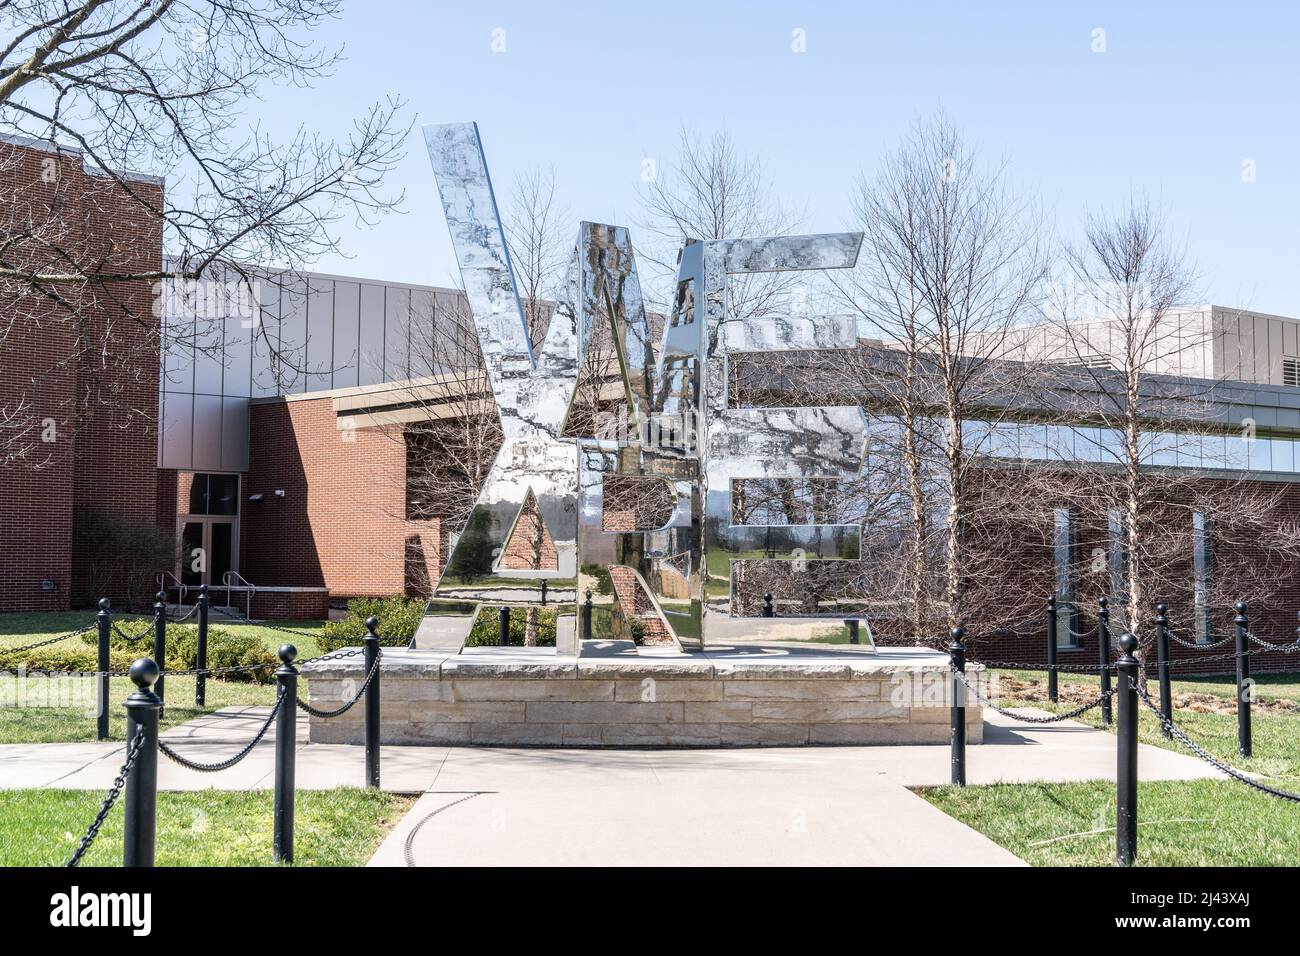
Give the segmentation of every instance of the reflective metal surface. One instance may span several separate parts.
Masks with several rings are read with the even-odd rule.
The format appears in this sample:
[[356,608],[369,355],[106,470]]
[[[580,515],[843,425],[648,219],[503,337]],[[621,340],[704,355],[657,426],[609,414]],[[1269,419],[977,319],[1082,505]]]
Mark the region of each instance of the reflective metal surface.
[[456,536],[426,615],[427,631],[438,630],[440,646],[462,646],[480,603],[513,605],[572,604],[575,598],[578,462],[576,441],[559,437],[577,376],[578,329],[572,297],[558,302],[544,341],[535,354],[531,345],[488,172],[474,123],[424,127],[427,146],[504,434],[503,444],[463,529]]
[[[782,639],[835,639],[858,609],[824,584],[818,566],[858,559],[858,527],[784,521],[779,529],[733,521],[732,481],[800,479],[805,484],[856,475],[862,467],[866,428],[859,408],[738,408],[728,398],[728,358],[731,353],[853,347],[856,324],[846,316],[735,317],[729,310],[729,275],[852,268],[861,242],[860,233],[688,242],[681,251],[674,306],[666,321],[656,361],[627,229],[583,222],[568,287],[537,356],[530,346],[477,128],[472,124],[425,127],[426,140],[506,438],[504,446],[436,588],[426,623],[444,635],[437,644],[455,645],[454,617],[470,618],[480,603],[519,604],[577,600],[592,592],[592,636],[696,649],[713,639],[730,642],[759,634]],[[618,376],[623,401],[603,404],[592,434],[571,436],[563,427],[581,365],[594,357]],[[667,515],[649,520],[633,495],[612,500],[613,479],[635,493],[638,481],[658,482],[658,500],[668,502]],[[771,606],[780,626],[739,585],[761,580],[782,591]],[[523,558],[513,540],[521,528],[538,543]],[[765,577],[760,572],[775,561],[781,570]]]

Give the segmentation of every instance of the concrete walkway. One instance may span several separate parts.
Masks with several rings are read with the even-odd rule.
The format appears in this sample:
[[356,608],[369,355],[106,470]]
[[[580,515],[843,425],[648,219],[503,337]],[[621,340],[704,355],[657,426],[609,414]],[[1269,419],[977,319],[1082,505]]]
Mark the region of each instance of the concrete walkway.
[[[385,746],[381,756],[385,790],[424,794],[377,851],[370,865],[990,865],[1017,865],[1015,856],[934,808],[907,788],[947,783],[950,757],[946,745],[702,750],[562,750]],[[1067,781],[1115,778],[1115,737],[1074,722],[1045,726],[1025,725],[989,712],[983,744],[968,749],[968,783]],[[0,788],[60,787],[96,790],[108,788],[123,758],[122,743],[0,745]],[[176,750],[193,759],[214,762],[230,756],[256,732],[268,709],[249,707],[208,714],[163,734]],[[212,775],[188,771],[162,757],[158,785],[168,790],[270,788],[273,781],[273,732],[239,766]],[[305,744],[306,721],[298,721],[297,785],[307,790],[363,783],[363,751],[356,746]],[[1141,780],[1214,777],[1214,769],[1193,757],[1143,745],[1138,756]]]

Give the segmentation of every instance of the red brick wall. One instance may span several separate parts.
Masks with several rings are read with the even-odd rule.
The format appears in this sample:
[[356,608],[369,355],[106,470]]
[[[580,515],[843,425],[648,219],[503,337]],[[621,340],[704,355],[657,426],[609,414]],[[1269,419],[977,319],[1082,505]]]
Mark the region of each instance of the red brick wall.
[[[993,549],[1003,572],[992,586],[994,592],[973,599],[967,640],[970,659],[1046,663],[1046,600],[1054,590],[1052,546],[1039,533],[999,536]],[[1300,566],[1281,551],[1257,540],[1244,540],[1212,531],[1211,543],[1214,559],[1212,574],[1220,591],[1210,625],[1216,639],[1233,634],[1233,598],[1248,598],[1250,630],[1269,643],[1284,644],[1296,641],[1297,614],[1300,610]],[[1140,652],[1149,661],[1155,661],[1152,621],[1157,601],[1166,603],[1172,631],[1185,640],[1196,640],[1189,512],[1175,511],[1169,520],[1187,525],[1186,559],[1173,562],[1163,575],[1174,584],[1167,593],[1147,595]],[[1109,590],[1109,571],[1102,562],[1095,570],[1081,570],[1077,578],[1078,648],[1058,651],[1059,665],[1096,665],[1099,661],[1097,627],[1098,599]],[[1171,640],[1170,654],[1175,674],[1220,674],[1233,672],[1232,642],[1210,649],[1184,647]],[[1268,497],[1269,508],[1279,525],[1300,520],[1300,484],[1261,483],[1251,488]],[[1076,555],[1106,555],[1109,532],[1096,521],[1077,531]],[[1288,671],[1296,668],[1296,657],[1251,646],[1251,671]],[[1126,627],[1124,607],[1110,608],[1112,651]],[[1013,623],[1004,615],[980,613],[991,602],[1000,610],[1013,608]],[[1228,484],[1204,478],[1206,488],[1232,490]]]
[[[405,446],[400,436],[374,428],[352,431],[350,441],[337,428],[330,398],[254,403],[250,415],[250,470],[245,477],[241,505],[241,573],[257,586],[328,586],[332,597],[385,596],[408,591],[409,551],[420,553],[435,577],[439,568],[440,521],[411,522],[405,519]],[[247,499],[258,492],[264,497],[258,504]],[[276,489],[284,489],[284,498],[275,496]]]
[[[73,548],[73,516],[78,506],[90,506],[135,520],[154,522],[156,514],[156,422],[159,355],[152,283],[144,280],[103,284],[59,283],[60,302],[17,282],[0,289],[0,329],[10,326],[0,341],[0,414],[13,415],[30,429],[0,451],[0,611],[61,609],[98,598],[83,591],[86,559]],[[161,224],[108,178],[85,174],[81,156],[0,143],[0,231],[7,235],[33,233],[86,268],[124,272],[157,270],[161,264]],[[37,269],[65,272],[67,267],[37,242],[7,249],[7,259]],[[138,181],[132,188],[161,203],[162,185]],[[52,422],[54,442],[41,441],[41,434]],[[6,462],[7,454],[22,449],[22,457]],[[41,590],[45,579],[55,582],[55,590]]]

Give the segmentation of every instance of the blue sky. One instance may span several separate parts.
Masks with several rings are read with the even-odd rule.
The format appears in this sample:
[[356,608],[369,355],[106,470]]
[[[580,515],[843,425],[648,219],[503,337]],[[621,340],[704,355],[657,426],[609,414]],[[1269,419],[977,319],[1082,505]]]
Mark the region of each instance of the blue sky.
[[[1294,54],[1300,7],[1294,3],[892,2],[801,3],[657,0],[652,4],[349,1],[341,19],[318,33],[321,43],[345,45],[346,62],[311,91],[266,89],[256,112],[265,124],[306,125],[337,136],[376,98],[400,93],[419,123],[477,120],[499,194],[519,170],[554,164],[562,197],[575,219],[632,224],[643,158],[669,162],[681,123],[705,132],[725,127],[742,149],[761,156],[781,202],[806,210],[806,231],[834,230],[847,225],[847,198],[861,170],[871,171],[917,118],[942,108],[986,154],[1008,160],[1015,183],[1039,195],[1067,238],[1087,210],[1115,206],[1137,190],[1159,202],[1201,276],[1199,300],[1300,316],[1300,281],[1294,232],[1300,220],[1300,59]],[[345,258],[329,257],[316,264],[322,271],[446,285],[455,267],[419,129],[390,185],[406,192],[405,215],[390,216],[374,229],[344,229]],[[805,30],[807,52],[792,52],[794,29]],[[493,52],[493,30],[504,30],[505,52]],[[1105,52],[1093,52],[1097,29],[1104,30]],[[1242,181],[1245,162],[1254,164],[1255,182]]]

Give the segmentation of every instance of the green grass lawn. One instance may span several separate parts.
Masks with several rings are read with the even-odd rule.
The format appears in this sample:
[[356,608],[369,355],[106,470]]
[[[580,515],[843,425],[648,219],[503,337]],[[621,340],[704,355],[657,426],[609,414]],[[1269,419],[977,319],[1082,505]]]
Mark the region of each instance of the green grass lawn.
[[[1152,782],[1139,784],[1138,864],[1145,866],[1295,866],[1300,859],[1300,807],[1253,792],[1232,781],[1205,780]],[[1041,866],[1111,866],[1115,859],[1115,789],[1109,781],[1067,784],[1007,784],[991,786],[946,787],[925,791],[921,794],[934,805],[980,831],[1030,864]]]
[[[273,796],[271,791],[229,792],[206,790],[195,792],[162,792],[158,794],[156,863],[160,866],[272,866]],[[325,791],[300,790],[297,794],[295,816],[295,865],[356,866],[365,864],[383,837],[414,802],[414,798],[358,788],[339,788]],[[77,846],[105,795],[100,792],[61,790],[0,790],[0,866],[61,866]],[[100,834],[82,862],[83,866],[121,866],[123,813],[120,803],[112,809]]]
[[[1139,785],[1139,865],[1211,865],[1275,866],[1300,864],[1300,805],[1269,797],[1231,780],[1149,782]],[[920,791],[927,800],[1034,865],[1109,865],[1113,864],[1115,790],[1112,782],[1062,784],[1019,784],[937,788]],[[1191,737],[1216,756],[1238,768],[1259,775],[1262,782],[1300,793],[1300,713],[1256,707],[1253,717],[1253,757],[1245,760],[1237,755],[1237,720],[1232,709],[1236,685],[1230,680],[1199,678],[1172,682],[1176,702],[1179,694],[1207,694],[1222,700],[1224,713],[1174,709],[1175,722]],[[1298,675],[1260,675],[1256,701],[1294,701]],[[1139,740],[1187,754],[1180,743],[1164,739],[1157,719],[1140,703]],[[1098,678],[1062,674],[1061,684],[1081,685],[1076,692],[1094,694]],[[1059,712],[1076,705],[1032,700],[1032,706]],[[1022,680],[1044,681],[1042,672],[1001,672]],[[1096,709],[1078,719],[1100,728]],[[1009,693],[998,704],[1011,707],[1023,701]],[[973,747],[970,759],[978,759],[978,747]]]
[[[21,688],[12,674],[0,674],[0,743],[76,742],[96,739],[96,722],[93,706],[95,695],[93,678],[81,678],[77,682],[61,681],[61,693],[74,696],[62,698],[76,702],[78,706],[45,706],[41,696],[48,692],[31,677]],[[171,706],[165,708],[161,726],[165,729],[221,707],[275,703],[275,684],[228,681],[210,677],[206,683],[205,707],[199,708],[194,705],[195,679],[189,676],[167,677],[164,696]],[[65,612],[0,614],[0,649],[24,645],[78,629],[94,619],[94,612],[86,610]],[[300,660],[319,655],[319,645],[314,635],[324,624],[320,621],[276,621],[271,623],[306,634],[288,634],[263,625],[232,623],[213,613],[211,625],[236,634],[253,634],[273,653],[285,642],[296,645]],[[135,687],[126,677],[110,678],[110,735],[115,740],[125,740],[125,713],[120,704]],[[133,634],[152,618],[125,615],[115,618],[123,629]],[[71,637],[58,644],[81,645],[82,637]],[[141,642],[141,653],[152,647],[148,642]],[[301,694],[306,695],[306,680],[301,680]],[[26,695],[27,705],[13,706]],[[32,706],[32,694],[42,706]],[[83,700],[92,702],[87,706],[79,705]]]

